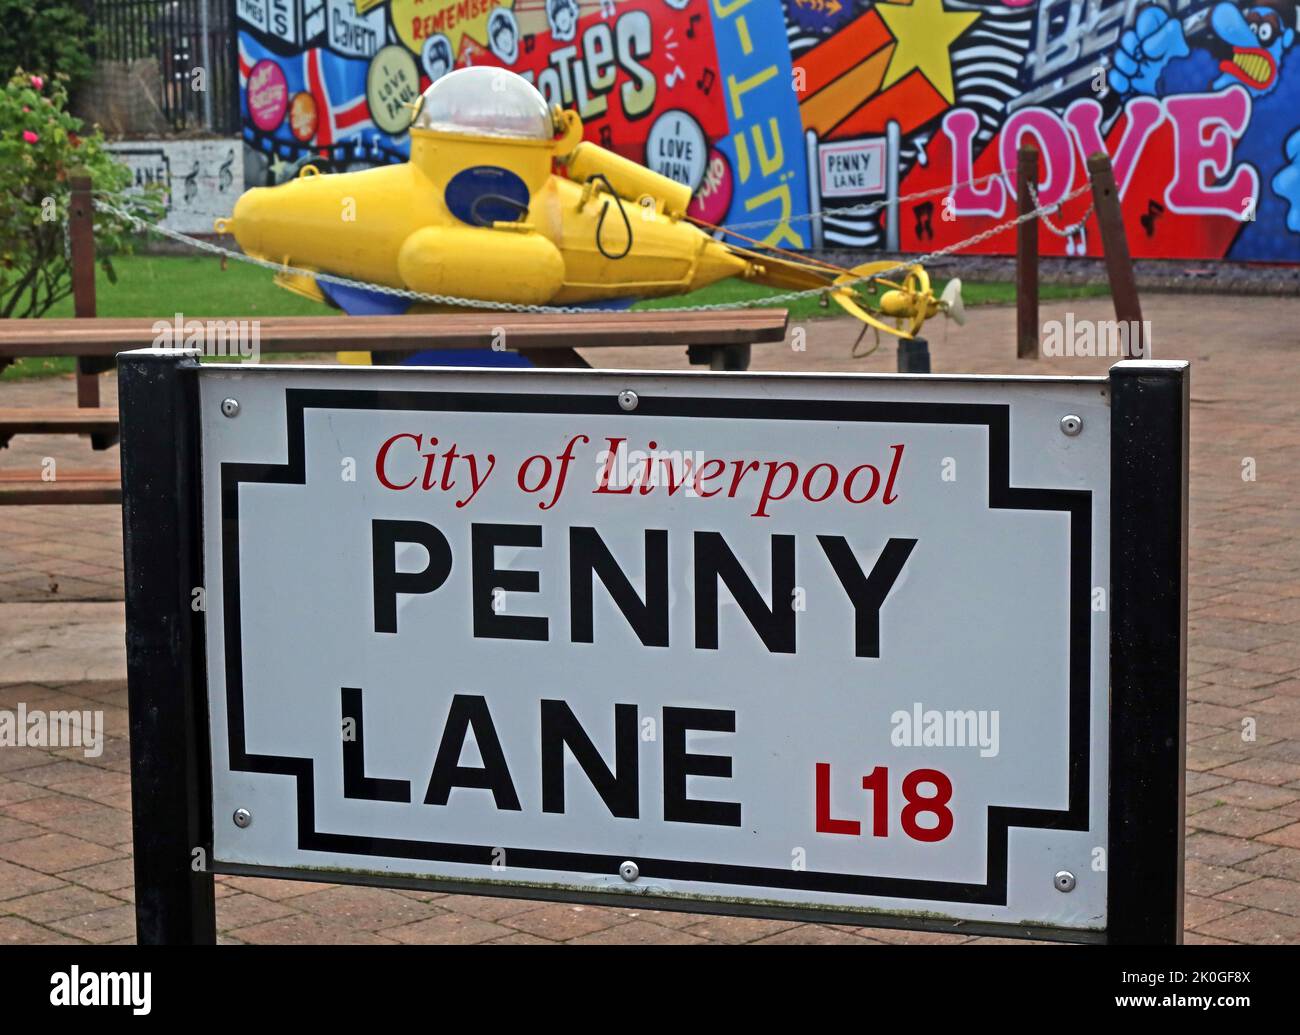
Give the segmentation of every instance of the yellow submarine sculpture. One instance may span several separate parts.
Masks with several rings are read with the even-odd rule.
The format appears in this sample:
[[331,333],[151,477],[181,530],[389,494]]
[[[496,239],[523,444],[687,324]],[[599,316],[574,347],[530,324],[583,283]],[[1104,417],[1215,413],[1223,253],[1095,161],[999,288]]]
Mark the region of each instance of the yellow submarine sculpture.
[[[244,252],[282,265],[428,294],[498,303],[569,306],[684,294],[732,276],[785,290],[824,289],[839,305],[875,329],[908,339],[939,311],[962,321],[960,283],[954,280],[939,299],[933,295],[925,269],[910,265],[899,280],[875,276],[901,268],[888,260],[847,269],[786,253],[783,257],[726,243],[687,217],[691,189],[586,140],[577,112],[548,107],[542,95],[524,78],[504,69],[469,66],[434,81],[417,102],[411,124],[409,162],[326,176],[307,165],[297,179],[273,187],[248,189],[238,200],[231,218],[216,221],[217,231],[233,233]],[[340,304],[340,292],[329,283],[285,271],[276,282],[309,297]],[[419,304],[410,309],[439,312],[455,306]]]

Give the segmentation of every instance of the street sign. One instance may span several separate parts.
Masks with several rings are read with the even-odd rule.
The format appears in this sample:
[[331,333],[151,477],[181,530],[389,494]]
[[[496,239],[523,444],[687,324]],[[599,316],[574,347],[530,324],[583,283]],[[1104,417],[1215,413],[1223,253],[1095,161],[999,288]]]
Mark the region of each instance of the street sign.
[[[1113,866],[1139,836],[1131,809],[1151,809],[1155,783],[1130,796],[1113,763],[1134,749],[1115,742],[1114,623],[1132,588],[1115,584],[1115,397],[1127,370],[1185,382],[1185,367],[1122,363],[1111,378],[1044,379],[738,376],[208,366],[180,372],[201,467],[202,571],[186,595],[202,602],[201,825],[212,870],[757,915],[1113,941],[1126,880]],[[1159,690],[1181,702],[1178,665]],[[1186,453],[1155,458],[1176,477]],[[1166,746],[1140,763],[1172,766]],[[141,371],[168,361],[139,353]]]
[[881,136],[860,138],[856,140],[820,144],[818,148],[821,194],[823,198],[852,197],[885,192],[885,167],[888,155],[887,138]]

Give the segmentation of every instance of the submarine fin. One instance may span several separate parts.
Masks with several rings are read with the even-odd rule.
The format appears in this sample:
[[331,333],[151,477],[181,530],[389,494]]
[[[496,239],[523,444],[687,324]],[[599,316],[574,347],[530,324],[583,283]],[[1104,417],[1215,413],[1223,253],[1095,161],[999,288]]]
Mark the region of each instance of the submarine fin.
[[406,313],[410,309],[412,304],[409,300],[382,292],[366,290],[362,288],[330,283],[323,284],[316,283],[316,288],[322,292],[326,301],[352,316],[399,315]]
[[285,271],[279,271],[274,274],[273,281],[279,287],[316,302],[327,303],[328,300],[314,277],[300,273],[292,273]]

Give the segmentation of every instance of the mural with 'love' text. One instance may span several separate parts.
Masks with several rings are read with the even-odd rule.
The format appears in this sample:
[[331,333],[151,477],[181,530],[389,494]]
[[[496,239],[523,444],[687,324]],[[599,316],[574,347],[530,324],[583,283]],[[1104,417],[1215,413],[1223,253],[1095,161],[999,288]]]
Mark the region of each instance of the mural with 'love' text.
[[[243,128],[249,182],[274,182],[306,157],[345,169],[407,158],[409,105],[432,80],[466,64],[507,67],[527,77],[553,103],[579,110],[589,138],[694,188],[693,216],[783,248],[932,250],[995,227],[1015,216],[1017,147],[1031,139],[1040,151],[1039,201],[1055,204],[1086,183],[1086,157],[1103,148],[1111,157],[1134,255],[1300,262],[1300,64],[1296,2],[1216,0],[880,0],[237,0]],[[1067,236],[1043,235],[1044,254],[1100,255],[1094,220]],[[1065,203],[1052,222],[1066,228],[1086,215],[1087,193]],[[972,250],[1010,253],[1015,233],[1005,229]]]

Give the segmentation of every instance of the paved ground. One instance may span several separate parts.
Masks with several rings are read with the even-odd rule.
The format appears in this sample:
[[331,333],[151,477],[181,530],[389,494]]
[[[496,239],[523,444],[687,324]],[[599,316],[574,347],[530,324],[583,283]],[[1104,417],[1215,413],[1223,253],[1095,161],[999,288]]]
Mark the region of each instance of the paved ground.
[[[1182,296],[1147,297],[1156,357],[1193,359],[1186,937],[1195,942],[1300,942],[1300,571],[1297,388],[1300,378],[1300,299],[1231,300]],[[0,707],[103,709],[109,738],[101,758],[85,759],[77,749],[0,748],[0,941],[120,941],[133,935],[125,694],[122,678],[120,522],[113,508],[0,508]],[[281,882],[222,878],[217,918],[225,940],[244,942],[885,942],[971,939],[845,928]],[[965,329],[934,332],[935,371],[1101,373],[1108,360],[1060,359],[1018,364],[1013,355],[1014,314],[1008,309],[982,309]],[[776,344],[755,350],[755,369],[889,370],[893,361],[889,347],[863,362],[847,356],[856,330],[841,320],[808,324],[806,353]],[[36,468],[51,455],[70,470],[116,464],[116,453],[92,454],[84,442],[19,438],[0,459],[0,468]],[[0,384],[0,406],[66,402],[73,394],[69,381]],[[667,351],[595,350],[587,358],[602,366],[685,366]],[[1105,300],[1044,306],[1043,319],[1109,318]],[[1254,460],[1256,480],[1242,479],[1246,460]],[[1254,740],[1243,739],[1243,724],[1254,727]]]

